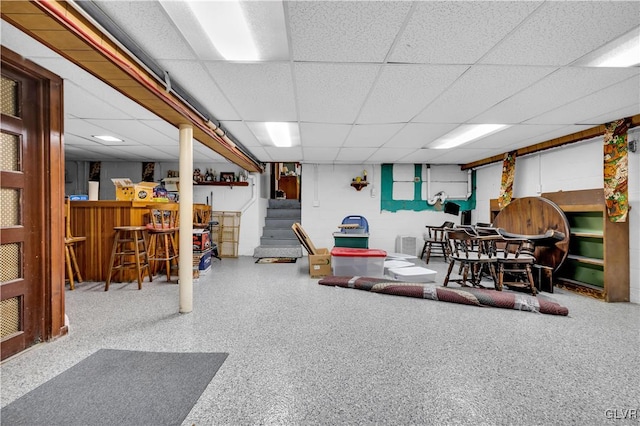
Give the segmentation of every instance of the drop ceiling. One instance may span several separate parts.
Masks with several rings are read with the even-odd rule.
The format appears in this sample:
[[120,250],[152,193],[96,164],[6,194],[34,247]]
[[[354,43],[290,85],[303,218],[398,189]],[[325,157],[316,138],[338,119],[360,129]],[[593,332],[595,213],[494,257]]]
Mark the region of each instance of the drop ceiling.
[[[280,161],[310,163],[406,163],[465,164],[592,128],[608,121],[640,114],[640,68],[591,68],[578,65],[583,57],[640,25],[640,2],[587,1],[583,2],[427,1],[259,1],[245,2],[245,12],[252,28],[271,31],[258,37],[260,48],[272,53],[270,59],[254,63],[224,61],[203,38],[202,30],[190,23],[184,2],[132,1],[91,1],[112,24],[121,29],[135,46],[170,76],[171,83],[182,90],[242,146],[261,162]],[[65,78],[65,152],[67,160],[116,161],[178,161],[178,129],[2,20],[2,44]],[[461,147],[445,150],[426,149],[426,145],[462,124],[501,123],[512,127]],[[287,121],[299,125],[300,145],[289,148],[277,148],[260,142],[253,130],[258,122]],[[194,143],[194,161],[228,161],[204,145]],[[91,136],[107,133],[122,138],[124,142],[107,145]],[[282,34],[273,31],[273,16],[281,16]]]

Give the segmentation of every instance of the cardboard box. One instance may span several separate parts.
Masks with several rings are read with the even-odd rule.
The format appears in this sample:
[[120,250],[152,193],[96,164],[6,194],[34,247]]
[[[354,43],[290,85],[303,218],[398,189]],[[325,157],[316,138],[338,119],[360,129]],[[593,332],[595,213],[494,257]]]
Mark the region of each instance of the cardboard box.
[[211,248],[211,243],[210,234],[209,230],[199,229],[193,231],[193,252],[203,252]]
[[316,251],[317,254],[309,254],[309,273],[312,278],[318,278],[330,275],[332,274],[331,265],[331,254],[327,248],[317,248]]
[[209,270],[210,270],[212,262],[211,255],[211,251],[207,251],[201,255],[198,268],[201,274]]
[[153,189],[158,185],[153,182],[142,182],[134,184],[129,178],[115,178],[111,179],[115,186],[116,192],[116,200],[121,201],[153,201],[154,197],[154,193]]

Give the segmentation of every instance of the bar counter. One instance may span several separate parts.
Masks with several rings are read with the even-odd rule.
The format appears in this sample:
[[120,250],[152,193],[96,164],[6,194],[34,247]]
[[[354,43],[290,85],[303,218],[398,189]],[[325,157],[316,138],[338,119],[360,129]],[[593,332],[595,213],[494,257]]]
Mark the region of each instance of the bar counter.
[[71,201],[70,219],[73,236],[86,236],[87,240],[76,245],[76,253],[80,270],[85,281],[105,281],[109,268],[110,257],[115,233],[114,226],[146,225],[149,211],[148,206],[151,202],[119,201],[103,200],[105,201]]

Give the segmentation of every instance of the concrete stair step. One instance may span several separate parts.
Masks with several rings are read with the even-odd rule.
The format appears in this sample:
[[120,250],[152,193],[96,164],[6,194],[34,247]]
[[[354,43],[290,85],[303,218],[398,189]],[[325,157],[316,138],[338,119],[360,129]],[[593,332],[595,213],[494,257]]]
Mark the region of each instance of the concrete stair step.
[[291,229],[291,226],[296,222],[300,222],[300,219],[288,218],[265,218],[265,228],[287,228]]
[[303,256],[301,244],[295,245],[267,246],[262,245],[255,248],[253,258],[269,257],[291,257],[300,258]]
[[268,208],[266,216],[268,218],[292,218],[300,220],[301,216],[301,209],[292,209],[288,208],[274,209]]
[[270,199],[268,205],[268,207],[274,209],[289,208],[300,209],[301,205],[299,201],[297,200],[291,200],[283,199],[285,200],[274,199]]
[[299,240],[296,238],[267,238],[261,237],[260,240],[260,244],[262,245],[269,246],[282,245],[286,246],[290,245],[299,244]]
[[270,238],[291,239],[297,239],[296,235],[291,228],[273,228],[263,227],[263,233],[262,238]]

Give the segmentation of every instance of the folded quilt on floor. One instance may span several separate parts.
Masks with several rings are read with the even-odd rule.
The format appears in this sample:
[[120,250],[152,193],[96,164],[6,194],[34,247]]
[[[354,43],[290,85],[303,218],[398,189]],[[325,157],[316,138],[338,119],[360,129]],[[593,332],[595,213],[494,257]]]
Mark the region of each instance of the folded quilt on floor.
[[357,289],[380,293],[443,301],[478,306],[487,306],[556,315],[568,316],[568,309],[558,303],[533,296],[528,294],[469,287],[443,287],[432,284],[412,283],[400,282],[382,278],[351,276],[327,276],[320,280],[319,284],[323,285]]

